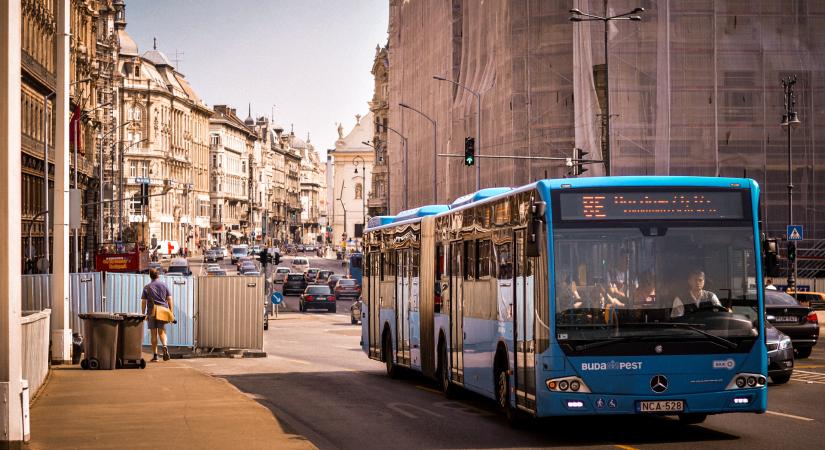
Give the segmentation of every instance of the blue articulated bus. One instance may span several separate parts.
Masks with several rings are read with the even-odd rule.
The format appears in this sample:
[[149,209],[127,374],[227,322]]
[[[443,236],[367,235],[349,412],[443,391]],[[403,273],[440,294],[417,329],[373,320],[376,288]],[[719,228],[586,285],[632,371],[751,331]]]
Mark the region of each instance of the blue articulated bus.
[[750,179],[687,177],[597,177],[540,181],[516,189],[491,187],[458,199],[452,204],[421,207],[369,226],[365,236],[363,350],[373,359],[383,361],[391,377],[402,366],[438,380],[446,394],[460,387],[494,399],[508,417],[615,414],[676,414],[686,423],[700,423],[710,414],[766,411],[767,402],[767,360],[764,330],[761,257],[758,227],[758,185]]
[[363,253],[357,252],[350,255],[348,259],[348,264],[347,273],[350,278],[354,279],[359,286],[363,286]]

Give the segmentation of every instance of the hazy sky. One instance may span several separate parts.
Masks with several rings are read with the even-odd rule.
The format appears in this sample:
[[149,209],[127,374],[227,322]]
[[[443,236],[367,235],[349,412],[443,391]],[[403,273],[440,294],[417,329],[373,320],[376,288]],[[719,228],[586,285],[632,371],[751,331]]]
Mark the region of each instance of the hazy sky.
[[141,54],[151,49],[153,36],[157,38],[159,50],[163,51],[175,66],[175,51],[182,53],[178,67],[207,105],[226,104],[236,107],[242,120],[247,117],[247,105],[251,102],[253,116],[270,116],[274,104],[274,120],[288,130],[294,123],[295,134],[304,139],[309,131],[313,145],[323,154],[326,148],[333,148],[337,135],[336,122],[343,122],[345,133],[355,124],[355,114],[366,115],[374,86],[371,71],[376,44],[386,45],[389,0],[126,0],[127,32],[135,39]]

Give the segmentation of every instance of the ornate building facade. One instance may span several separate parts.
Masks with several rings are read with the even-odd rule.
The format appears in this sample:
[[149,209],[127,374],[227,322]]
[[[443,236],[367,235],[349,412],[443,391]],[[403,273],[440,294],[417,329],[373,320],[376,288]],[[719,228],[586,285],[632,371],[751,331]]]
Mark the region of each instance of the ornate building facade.
[[369,106],[372,117],[371,123],[377,123],[383,125],[380,127],[374,126],[372,138],[374,168],[372,178],[372,188],[369,192],[368,206],[369,210],[369,216],[389,215],[389,178],[387,144],[387,131],[384,127],[388,125],[389,109],[389,69],[388,46],[383,47],[377,46],[373,66],[371,72],[374,77],[374,94]]
[[333,201],[331,207],[332,241],[337,247],[347,240],[360,241],[364,227],[373,210],[367,208],[367,198],[377,198],[371,195],[375,188],[373,183],[375,168],[375,150],[364,143],[375,136],[372,112],[362,117],[356,114],[356,124],[345,137],[342,130],[339,126],[339,138],[335,144],[335,149],[331,151],[334,160],[333,171],[332,197]]

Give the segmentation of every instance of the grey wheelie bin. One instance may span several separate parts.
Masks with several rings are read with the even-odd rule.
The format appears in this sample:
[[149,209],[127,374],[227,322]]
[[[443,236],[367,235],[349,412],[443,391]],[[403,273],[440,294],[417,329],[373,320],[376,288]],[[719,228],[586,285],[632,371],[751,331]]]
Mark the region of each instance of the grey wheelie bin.
[[126,313],[117,313],[123,320],[119,322],[117,361],[117,368],[137,368],[144,369],[146,366],[146,362],[142,355],[142,344],[144,332],[144,328],[143,324],[146,316],[142,314]]
[[84,357],[81,361],[81,368],[86,369],[93,369],[111,370],[116,368],[117,363],[118,333],[119,323],[124,319],[120,316],[108,313],[89,313],[87,314],[79,314],[79,318],[83,320],[84,339],[83,343]]

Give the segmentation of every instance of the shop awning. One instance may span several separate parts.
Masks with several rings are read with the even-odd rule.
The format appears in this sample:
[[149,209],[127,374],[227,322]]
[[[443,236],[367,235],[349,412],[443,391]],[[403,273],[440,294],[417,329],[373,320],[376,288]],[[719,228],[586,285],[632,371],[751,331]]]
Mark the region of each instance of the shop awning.
[[229,231],[228,234],[236,238],[242,238],[243,236],[243,234],[239,232],[235,231]]

